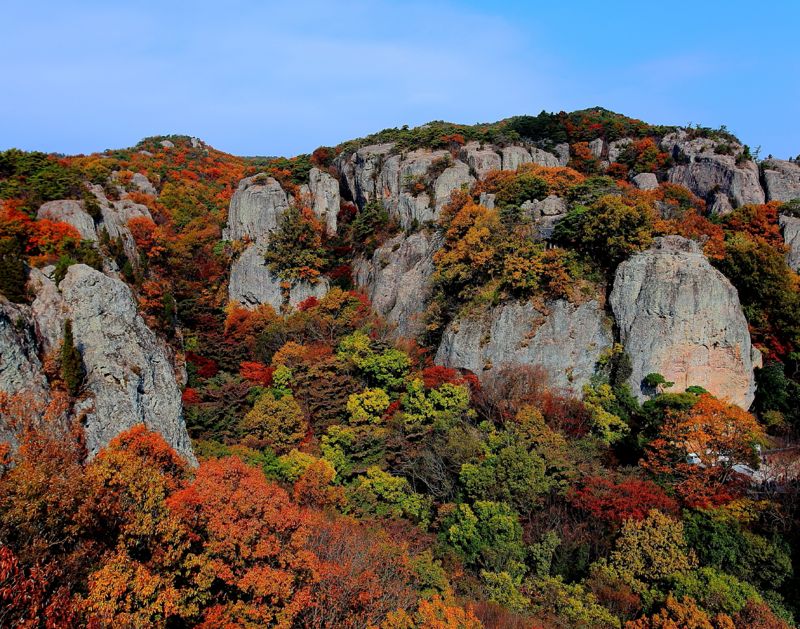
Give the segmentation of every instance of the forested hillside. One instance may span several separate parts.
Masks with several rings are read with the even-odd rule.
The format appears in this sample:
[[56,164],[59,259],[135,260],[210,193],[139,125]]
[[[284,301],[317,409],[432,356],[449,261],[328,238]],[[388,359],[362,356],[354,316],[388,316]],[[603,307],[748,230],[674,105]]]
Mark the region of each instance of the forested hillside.
[[74,157],[10,150],[0,153],[0,627],[482,627],[774,628],[795,626],[800,607],[800,161],[763,158],[724,128],[655,126],[598,108],[469,126],[442,122],[392,129],[292,158],[235,157],[188,136],[149,137],[132,148]]

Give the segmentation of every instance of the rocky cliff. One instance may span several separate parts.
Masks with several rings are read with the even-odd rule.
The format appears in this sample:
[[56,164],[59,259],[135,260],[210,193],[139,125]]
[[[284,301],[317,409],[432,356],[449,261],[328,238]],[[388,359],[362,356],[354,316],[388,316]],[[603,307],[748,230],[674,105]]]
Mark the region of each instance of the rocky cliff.
[[642,380],[650,373],[659,373],[674,384],[673,391],[681,391],[692,385],[702,386],[713,394],[746,408],[751,404],[755,391],[753,368],[760,365],[760,355],[751,345],[747,322],[742,311],[736,290],[720,272],[713,268],[694,242],[675,236],[659,238],[651,249],[635,255],[618,266],[610,299],[622,343],[631,359],[632,371],[629,381],[632,391],[642,400],[645,396]]
[[423,315],[431,291],[430,282],[434,270],[433,255],[440,245],[441,238],[433,232],[420,231],[407,236],[402,234],[389,240],[375,251],[370,259],[359,258],[354,265],[354,282],[366,292],[375,310],[396,327],[396,335],[404,337],[415,337],[420,334],[424,326]]
[[[293,282],[287,289],[283,288],[281,280],[268,269],[263,256],[269,245],[270,236],[278,227],[280,218],[290,205],[301,201],[288,195],[274,178],[261,174],[241,181],[230,202],[227,225],[223,232],[223,239],[247,242],[246,249],[232,262],[228,290],[229,299],[248,307],[254,307],[260,304],[270,304],[277,312],[293,308],[299,303],[312,296],[321,297],[328,292],[328,281],[323,277],[317,283],[303,282]],[[311,194],[313,207],[329,233],[335,233],[339,201],[338,184],[329,174],[313,168],[310,174],[310,184],[299,193]]]
[[662,148],[670,153],[676,165],[669,170],[668,177],[669,181],[684,186],[700,197],[706,200],[714,213],[724,214],[739,206],[754,203],[764,203],[765,196],[760,184],[758,165],[744,153],[744,147],[738,143],[724,142],[704,137],[692,138],[686,130],[679,130],[664,137],[661,143]]
[[450,367],[470,370],[481,377],[503,366],[514,365],[528,365],[541,367],[549,386],[578,395],[594,373],[598,357],[613,344],[612,326],[598,302],[591,301],[578,305],[559,300],[547,304],[545,309],[539,310],[532,303],[514,301],[455,320],[447,327],[436,355],[436,363]]
[[40,357],[57,351],[60,346],[64,321],[72,320],[74,340],[82,358],[85,374],[82,390],[71,412],[83,421],[87,449],[91,457],[121,431],[140,423],[161,433],[170,445],[189,460],[195,460],[182,416],[181,396],[171,351],[145,324],[137,310],[137,303],[126,284],[84,265],[72,265],[58,287],[46,273],[33,270],[30,285],[35,297],[31,306],[16,306],[3,301],[0,306],[0,390],[9,393],[26,393],[32,400],[43,401],[48,397],[48,388]]

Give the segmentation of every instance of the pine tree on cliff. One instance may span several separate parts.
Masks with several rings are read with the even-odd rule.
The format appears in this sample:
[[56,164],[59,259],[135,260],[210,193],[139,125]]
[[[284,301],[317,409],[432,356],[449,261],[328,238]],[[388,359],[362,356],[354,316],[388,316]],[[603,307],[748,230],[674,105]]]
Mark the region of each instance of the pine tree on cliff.
[[78,349],[75,345],[72,330],[72,324],[70,320],[66,320],[64,324],[64,335],[61,350],[61,374],[65,384],[70,394],[74,396],[78,393],[83,382],[84,373],[81,355]]
[[9,238],[0,239],[0,293],[13,302],[19,303],[24,301],[25,297],[26,270],[24,261],[16,242]]

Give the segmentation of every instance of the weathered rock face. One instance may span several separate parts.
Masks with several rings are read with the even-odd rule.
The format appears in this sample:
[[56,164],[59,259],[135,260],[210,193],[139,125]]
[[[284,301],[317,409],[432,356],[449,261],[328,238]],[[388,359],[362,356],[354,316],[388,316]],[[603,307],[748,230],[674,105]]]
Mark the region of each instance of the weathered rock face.
[[464,187],[468,188],[475,182],[475,178],[470,175],[468,166],[460,162],[456,162],[442,173],[436,181],[434,188],[435,193],[436,216],[438,219],[438,213],[450,200],[451,195],[454,191],[459,190]]
[[[261,304],[269,304],[277,312],[284,310],[284,295],[279,278],[269,270],[264,259],[264,254],[268,245],[264,243],[254,243],[247,248],[232,265],[229,283],[229,298],[247,307],[253,308]],[[325,278],[321,278],[316,284],[305,282],[294,283],[289,291],[288,306],[293,308],[299,303],[311,296],[321,298],[328,292],[329,284]]]
[[264,174],[260,174],[242,180],[232,198],[229,210],[227,227],[223,232],[223,239],[228,240],[262,240],[277,228],[279,218],[289,206],[289,200],[285,192],[275,179]]
[[36,399],[46,398],[48,388],[37,351],[36,335],[29,306],[13,304],[0,295],[0,391],[11,394],[27,391]]
[[[458,159],[453,159],[449,151],[420,149],[401,154],[392,152],[396,149],[393,143],[365,146],[352,153],[337,157],[335,164],[340,173],[342,189],[361,207],[371,200],[379,200],[387,210],[405,229],[437,219],[442,208],[450,199],[451,193],[464,187],[470,188],[476,181],[475,174],[481,179],[493,170],[512,170],[530,162],[551,167],[560,166],[562,158],[542,149],[513,145],[500,148],[494,145],[470,142],[459,151]],[[430,191],[422,192],[410,191],[408,183],[427,178]],[[560,148],[565,151],[568,161],[568,144]],[[449,165],[441,171],[442,160]]]
[[779,221],[783,234],[785,242],[789,250],[787,254],[787,262],[792,269],[796,271],[800,271],[800,218],[783,215],[779,217]]
[[763,174],[766,190],[767,201],[777,200],[785,202],[800,198],[800,164],[791,161],[771,159],[762,163]]
[[558,166],[566,166],[570,159],[570,148],[568,143],[563,143],[555,146],[554,151],[558,158]]
[[138,251],[133,237],[128,226],[128,221],[133,218],[141,217],[153,220],[149,210],[144,204],[138,204],[127,198],[111,202],[106,196],[102,187],[94,184],[90,189],[100,204],[101,220],[97,227],[98,234],[104,229],[112,239],[119,238],[122,242],[125,253],[134,265],[138,262]]
[[37,219],[49,219],[53,221],[60,221],[68,224],[74,227],[80,234],[83,240],[97,241],[97,236],[94,221],[90,215],[83,209],[83,205],[81,201],[73,200],[57,200],[47,202],[41,205],[37,213]]
[[603,155],[604,146],[605,144],[603,138],[598,138],[588,143],[589,149],[595,158],[600,159]]
[[476,142],[469,142],[463,148],[461,152],[462,160],[466,162],[471,169],[482,179],[491,171],[501,169],[501,157],[493,147],[489,145],[483,146]]
[[653,173],[640,173],[633,177],[632,181],[637,188],[641,190],[652,190],[658,188],[658,183],[657,176]]
[[313,167],[309,173],[309,188],[314,200],[313,209],[316,215],[324,223],[328,235],[335,235],[337,230],[337,218],[340,206],[339,182],[328,173]]
[[765,197],[760,185],[758,168],[752,160],[739,160],[743,147],[737,144],[728,149],[733,154],[720,154],[721,146],[719,142],[705,138],[689,139],[687,133],[682,130],[664,137],[661,144],[663,149],[671,153],[677,164],[669,170],[669,182],[682,185],[706,200],[719,191],[727,195],[735,207],[752,203],[764,203]]
[[608,146],[608,162],[618,162],[619,158],[631,143],[632,144],[634,140],[631,138],[623,138],[610,142]]
[[86,413],[84,422],[87,448],[92,456],[120,432],[140,423],[162,434],[167,442],[185,457],[194,460],[188,435],[182,417],[181,396],[168,348],[146,325],[138,313],[135,299],[125,284],[84,265],[72,265],[59,286],[73,327],[75,343],[81,353],[86,372],[85,389],[90,395],[80,405],[80,410]]
[[138,260],[138,252],[135,241],[128,226],[128,221],[136,217],[141,217],[153,220],[147,206],[123,199],[110,205],[101,205],[102,225],[107,231],[111,238],[121,238],[126,255],[135,265]]
[[55,267],[49,266],[42,269],[31,269],[28,281],[28,288],[36,296],[31,305],[31,310],[36,326],[39,345],[44,354],[56,351],[60,347],[63,330],[63,323],[69,316],[69,308],[62,295],[52,278]]
[[632,361],[631,387],[636,396],[643,400],[642,381],[649,373],[659,373],[675,384],[671,391],[682,391],[692,385],[702,386],[714,395],[747,409],[752,402],[755,390],[753,368],[759,364],[759,353],[752,348],[747,322],[743,314],[736,290],[720,272],[713,268],[694,242],[677,236],[658,238],[652,248],[633,256],[618,267],[610,300],[619,330],[620,339]]
[[[65,319],[72,320],[74,340],[81,353],[86,375],[82,393],[73,412],[83,419],[88,454],[93,456],[119,433],[139,423],[162,434],[167,442],[190,461],[195,461],[182,415],[181,398],[170,350],[146,325],[137,312],[137,304],[127,285],[85,265],[72,265],[68,271],[59,290],[45,272],[32,269],[29,287],[37,296],[30,307],[13,305],[0,298],[0,391],[11,393],[26,392],[34,401],[47,402],[49,390],[39,356],[59,350]],[[8,426],[0,425],[0,433],[8,432]]]
[[601,353],[613,343],[612,329],[602,309],[595,300],[578,305],[561,300],[547,303],[547,312],[540,312],[529,302],[508,302],[475,316],[455,320],[448,325],[436,355],[436,363],[450,367],[469,369],[481,377],[505,365],[525,365],[540,366],[548,378],[548,385],[578,395],[594,373],[596,363]]
[[145,175],[141,173],[134,173],[131,179],[132,186],[142,193],[155,196],[157,195],[157,190]]
[[364,289],[372,304],[374,310],[396,326],[396,336],[415,337],[422,331],[424,323],[421,319],[431,292],[430,279],[434,271],[433,254],[442,245],[439,236],[421,231],[407,236],[401,235],[394,237],[376,250],[370,260],[359,259],[354,266],[354,281]]
[[[49,390],[37,352],[35,330],[28,306],[12,304],[0,294],[0,392],[12,395],[25,392],[32,402],[46,404],[49,398]],[[0,442],[7,442],[16,446],[18,428],[9,424],[0,414]]]

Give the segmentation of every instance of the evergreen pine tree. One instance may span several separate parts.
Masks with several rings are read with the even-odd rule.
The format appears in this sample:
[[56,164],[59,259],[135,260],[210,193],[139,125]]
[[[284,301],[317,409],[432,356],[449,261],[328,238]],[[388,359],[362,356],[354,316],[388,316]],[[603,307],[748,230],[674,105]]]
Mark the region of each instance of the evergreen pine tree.
[[74,342],[71,320],[66,320],[64,324],[64,335],[61,348],[61,375],[70,394],[74,396],[78,393],[83,382],[84,373],[81,355]]
[[0,293],[13,302],[22,302],[25,298],[25,286],[27,274],[25,264],[23,258],[15,241],[9,238],[0,239]]

